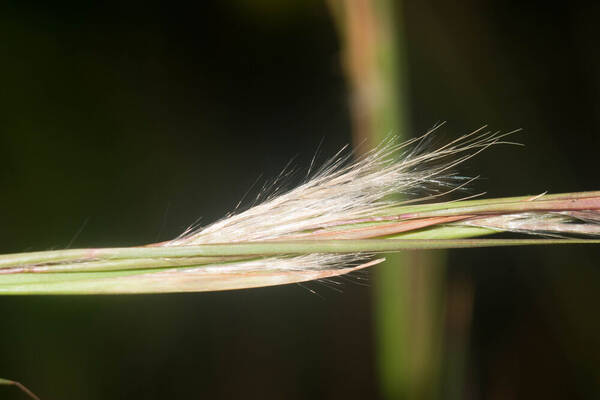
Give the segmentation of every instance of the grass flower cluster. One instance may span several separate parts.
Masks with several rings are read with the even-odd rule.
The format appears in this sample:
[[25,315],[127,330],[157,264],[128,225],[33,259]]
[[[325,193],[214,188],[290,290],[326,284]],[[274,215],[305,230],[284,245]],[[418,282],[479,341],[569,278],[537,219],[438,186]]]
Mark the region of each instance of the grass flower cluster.
[[[432,132],[404,143],[396,143],[392,138],[355,161],[350,160],[352,154],[342,151],[297,187],[282,193],[276,191],[258,204],[244,211],[233,213],[208,226],[189,230],[174,240],[139,247],[60,250],[0,255],[0,294],[103,294],[214,291],[275,285],[330,278],[374,265],[383,260],[372,257],[376,253],[418,249],[463,248],[493,246],[591,243],[600,244],[600,192],[588,192],[492,199],[467,199],[432,203],[431,200],[458,192],[471,181],[456,174],[454,167],[493,145],[504,143],[507,135],[481,129],[446,144],[435,146]],[[534,238],[496,239],[479,238],[499,232],[526,233]],[[395,194],[402,194],[403,198],[416,197],[420,192],[428,195],[401,202],[389,200]]]

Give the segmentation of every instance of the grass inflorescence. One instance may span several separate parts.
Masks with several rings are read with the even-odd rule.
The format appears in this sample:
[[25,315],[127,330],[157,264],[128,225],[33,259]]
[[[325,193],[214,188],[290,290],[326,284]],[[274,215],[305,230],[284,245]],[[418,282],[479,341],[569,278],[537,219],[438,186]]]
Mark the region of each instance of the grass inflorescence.
[[[455,167],[493,145],[504,143],[507,135],[481,129],[436,147],[433,143],[431,131],[419,138],[400,144],[392,138],[351,162],[351,153],[340,152],[303,183],[286,192],[267,197],[263,202],[244,211],[232,214],[208,226],[189,230],[173,240],[138,247],[61,250],[0,255],[0,294],[104,294],[181,292],[223,290],[266,286],[330,278],[376,264],[375,253],[419,249],[459,248],[515,245],[600,243],[600,191],[551,195],[547,194],[495,199],[464,199],[444,202],[429,202],[460,191],[471,180],[456,174]],[[534,238],[479,239],[498,232],[534,234]],[[394,200],[394,194],[403,194],[403,201]]]

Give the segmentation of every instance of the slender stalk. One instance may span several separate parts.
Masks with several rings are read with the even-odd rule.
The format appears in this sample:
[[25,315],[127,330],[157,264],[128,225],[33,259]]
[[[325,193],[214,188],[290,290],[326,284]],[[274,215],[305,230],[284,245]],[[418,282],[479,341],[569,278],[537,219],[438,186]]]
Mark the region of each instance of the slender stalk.
[[[74,294],[149,293],[219,290],[275,285],[317,279],[344,274],[373,264],[367,263],[355,267],[327,270],[281,270],[257,269],[232,273],[212,272],[204,266],[194,266],[187,257],[213,256],[226,257],[235,256],[256,257],[316,253],[395,252],[405,250],[429,250],[436,249],[539,245],[578,244],[600,244],[600,240],[581,239],[375,239],[331,240],[282,242],[278,241],[219,244],[165,248],[150,247],[134,248],[115,248],[49,251],[36,253],[36,260],[62,260],[91,253],[97,258],[105,260],[137,259],[143,261],[164,257],[181,259],[181,267],[164,269],[142,269],[115,271],[36,273],[22,273],[10,268],[2,269],[5,273],[0,275],[0,294]],[[32,259],[26,255],[4,255],[2,260],[10,260],[13,264]]]
[[536,201],[505,202],[496,204],[493,203],[459,207],[412,213],[398,215],[397,219],[418,219],[423,218],[472,215],[501,214],[530,212],[535,211],[551,211],[555,210],[568,211],[578,211],[596,209],[600,208],[600,195],[592,196],[591,197]]
[[[78,272],[110,271],[133,270],[138,270],[179,267],[193,265],[204,265],[214,263],[225,263],[229,261],[235,261],[241,259],[238,257],[188,257],[154,258],[145,259],[137,257],[132,259],[121,259],[123,260],[112,259],[97,261],[85,261],[85,259],[76,258],[70,259],[65,257],[60,264],[46,264],[46,261],[39,262],[34,265],[24,265],[19,263],[15,264],[11,267],[0,267],[0,274],[15,273],[50,273],[67,272],[71,273]],[[74,252],[75,256],[79,252]],[[89,249],[90,252],[95,249]]]
[[19,382],[11,380],[0,378],[0,385],[14,386],[20,390],[32,399],[36,400],[40,400],[41,399],[25,386]]
[[[285,242],[281,241],[243,242],[238,243],[210,244],[179,247],[151,248],[146,247],[124,248],[105,248],[70,250],[56,250],[32,253],[11,254],[0,256],[1,261],[11,264],[18,264],[31,261],[44,262],[73,259],[85,259],[92,253],[96,259],[112,260],[137,258],[141,259],[199,257],[262,256],[289,254],[379,252],[391,252],[407,250],[420,250],[515,246],[573,244],[600,244],[600,239],[419,239],[394,240],[382,239],[360,239],[358,240],[310,240]],[[32,259],[31,254],[36,254]]]
[[[408,216],[415,213],[415,218],[419,216],[432,216],[437,214],[428,214],[426,212],[442,210],[454,210],[460,208],[464,210],[468,207],[477,207],[482,206],[487,208],[488,211],[501,211],[500,205],[507,203],[512,203],[521,204],[521,209],[513,209],[513,211],[526,211],[527,203],[549,200],[574,200],[590,198],[600,198],[600,191],[588,191],[586,192],[578,192],[555,194],[532,195],[524,196],[484,199],[455,201],[427,204],[422,204],[410,206],[398,206],[387,209],[380,214],[393,215],[399,215]],[[481,209],[486,212],[486,208]]]

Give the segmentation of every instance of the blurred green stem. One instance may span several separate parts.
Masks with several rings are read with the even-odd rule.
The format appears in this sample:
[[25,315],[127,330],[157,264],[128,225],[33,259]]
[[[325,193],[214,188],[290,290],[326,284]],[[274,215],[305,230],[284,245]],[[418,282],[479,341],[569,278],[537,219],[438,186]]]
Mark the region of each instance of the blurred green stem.
[[[378,353],[381,388],[385,398],[431,398],[435,393],[438,380],[441,307],[440,293],[443,286],[444,256],[442,252],[430,253],[396,254],[377,270],[375,298]],[[409,132],[406,72],[402,9],[402,2],[391,0],[329,0],[342,39],[344,63],[352,90],[352,115],[355,145],[367,141],[372,147],[392,132],[401,136]]]

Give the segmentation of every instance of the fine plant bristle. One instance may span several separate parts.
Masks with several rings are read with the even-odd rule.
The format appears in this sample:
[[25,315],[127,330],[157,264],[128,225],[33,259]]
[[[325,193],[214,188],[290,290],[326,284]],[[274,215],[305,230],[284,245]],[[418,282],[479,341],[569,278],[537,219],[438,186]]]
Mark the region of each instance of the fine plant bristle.
[[[351,161],[352,153],[341,150],[303,183],[285,193],[267,197],[265,201],[245,211],[227,217],[203,228],[191,229],[176,239],[160,245],[165,246],[179,246],[271,240],[285,240],[317,237],[323,228],[365,219],[399,204],[398,200],[388,200],[391,195],[413,196],[422,192],[444,193],[454,190],[464,178],[456,175],[454,167],[494,144],[507,143],[501,140],[514,132],[505,133],[484,131],[485,127],[436,148],[431,148],[433,133],[438,125],[422,136],[400,144],[395,137],[390,137],[378,147]],[[222,274],[243,272],[246,268],[267,268],[271,270],[333,270],[346,267],[352,262],[364,261],[366,257],[360,254],[340,257],[323,254],[315,254],[308,256],[263,259],[251,261],[234,262],[228,265],[204,266],[196,271],[201,274],[218,269]],[[348,239],[355,237],[350,234],[341,237],[338,233],[334,238]],[[381,236],[381,227],[374,227]]]
[[[416,249],[465,248],[472,247],[579,243],[600,244],[600,192],[588,192],[492,199],[464,199],[437,203],[425,202],[457,191],[469,184],[471,180],[457,174],[454,168],[492,145],[507,143],[504,138],[512,133],[490,132],[482,128],[443,145],[434,145],[433,129],[421,137],[400,144],[392,137],[379,146],[352,161],[352,154],[344,149],[297,187],[282,193],[278,190],[260,203],[244,211],[233,213],[206,227],[190,229],[171,241],[130,248],[80,249],[0,255],[0,294],[98,294],[209,291],[246,288],[294,283],[317,279],[328,279],[377,264],[383,259],[373,260],[373,253]],[[514,232],[555,237],[550,239],[471,239],[498,232]]]
[[591,236],[600,236],[600,211],[574,212],[564,211],[562,212],[532,212],[502,215],[488,217],[476,218],[462,222],[465,224],[492,229],[503,232],[507,231],[528,234],[556,237],[567,237],[572,235]]
[[425,191],[449,191],[457,185],[454,167],[494,144],[503,143],[502,139],[511,133],[485,132],[482,128],[437,148],[426,148],[434,129],[420,137],[400,144],[392,137],[354,162],[347,162],[352,154],[338,155],[330,160],[306,182],[287,192],[272,198],[243,212],[229,216],[208,226],[184,233],[180,238],[162,244],[166,246],[197,245],[211,243],[225,243],[267,240],[284,240],[344,221],[360,220],[372,216],[400,203],[386,200],[390,195],[397,194],[408,196]]

